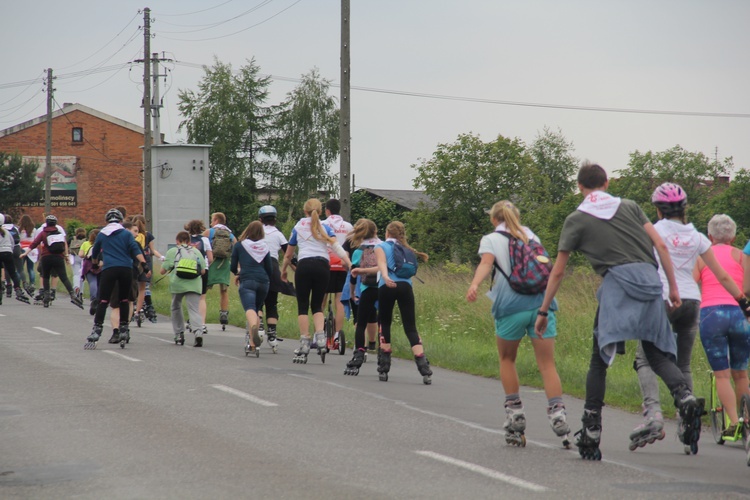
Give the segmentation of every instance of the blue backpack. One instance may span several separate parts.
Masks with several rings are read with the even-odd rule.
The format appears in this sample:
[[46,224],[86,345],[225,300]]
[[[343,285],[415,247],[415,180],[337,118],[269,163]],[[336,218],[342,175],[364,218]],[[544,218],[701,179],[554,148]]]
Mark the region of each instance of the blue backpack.
[[417,257],[412,250],[399,244],[393,242],[389,242],[392,247],[394,260],[395,264],[392,270],[397,277],[404,279],[410,278],[416,275],[418,267]]

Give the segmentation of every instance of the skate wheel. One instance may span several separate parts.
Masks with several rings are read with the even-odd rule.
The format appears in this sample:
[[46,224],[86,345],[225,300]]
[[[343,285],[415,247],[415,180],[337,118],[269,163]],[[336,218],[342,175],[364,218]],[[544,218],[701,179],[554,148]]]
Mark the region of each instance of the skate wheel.
[[431,385],[431,377],[429,376],[424,376],[423,379],[423,383],[426,385]]
[[690,455],[691,454],[691,450],[689,445],[684,445],[684,452],[686,455]]
[[638,443],[632,442],[631,442],[628,447],[631,452],[636,450],[638,447]]
[[321,362],[325,365],[326,349],[323,349],[319,351],[319,354],[321,358]]
[[124,349],[125,347],[125,343],[126,343],[125,341],[121,341],[120,344],[121,349]]
[[368,358],[368,356],[366,352],[364,354],[363,363],[366,363]]
[[225,331],[226,329],[226,325],[222,325],[222,331]]
[[[346,340],[345,335],[343,331],[342,330],[339,334],[339,340],[338,351],[340,355],[344,355],[346,350]],[[365,355],[365,362],[366,360],[366,353]]]
[[260,352],[258,348],[256,348],[255,351],[255,357],[258,358],[259,358]]
[[272,352],[275,354],[277,354],[278,350],[276,346],[273,346],[272,348]]
[[525,435],[521,435],[520,443],[519,446],[521,447],[525,447],[527,442],[526,439]]
[[571,447],[571,443],[569,439],[570,438],[565,438],[562,442],[562,446],[566,449],[570,449]]
[[380,373],[379,376],[379,380],[385,382],[389,381],[388,380],[388,373]]
[[696,455],[698,452],[698,444],[697,442],[693,442],[690,446],[690,452],[694,455]]

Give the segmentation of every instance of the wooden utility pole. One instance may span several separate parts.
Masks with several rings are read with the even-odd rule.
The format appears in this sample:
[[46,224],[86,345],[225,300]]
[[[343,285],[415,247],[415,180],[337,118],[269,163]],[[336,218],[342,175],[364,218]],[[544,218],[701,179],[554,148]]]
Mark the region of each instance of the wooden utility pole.
[[151,170],[152,166],[151,151],[152,142],[151,125],[151,67],[149,58],[151,50],[150,45],[151,34],[150,33],[150,8],[144,8],[144,74],[143,78],[144,90],[143,101],[142,105],[144,110],[144,140],[143,163],[143,186],[144,216],[146,220],[146,224],[149,229],[153,227],[152,210],[152,187]]
[[47,68],[47,118],[46,153],[45,178],[45,215],[51,215],[51,180],[52,132],[52,127],[53,97],[54,90],[53,85],[53,72],[52,68]]
[[159,88],[159,60],[158,53],[154,53],[151,60],[153,67],[153,103],[152,107],[153,125],[153,132],[154,144],[157,145],[161,144],[160,121],[160,110],[161,106]]
[[340,88],[341,92],[340,113],[340,191],[341,215],[345,220],[349,220],[351,215],[351,180],[351,162],[350,145],[351,141],[350,124],[351,113],[350,106],[350,0],[341,0],[341,7],[341,83]]

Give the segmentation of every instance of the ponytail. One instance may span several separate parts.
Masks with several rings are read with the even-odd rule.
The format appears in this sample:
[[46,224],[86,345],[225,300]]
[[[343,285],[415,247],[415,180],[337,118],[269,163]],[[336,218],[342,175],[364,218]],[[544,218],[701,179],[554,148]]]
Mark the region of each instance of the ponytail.
[[386,231],[389,236],[397,241],[401,245],[408,248],[416,254],[418,258],[425,262],[428,261],[429,257],[426,253],[418,251],[408,244],[405,233],[405,227],[403,223],[399,221],[393,221],[386,226]]
[[503,200],[494,204],[490,212],[491,217],[496,221],[501,223],[505,223],[508,233],[520,240],[525,244],[528,244],[529,238],[522,226],[520,222],[520,213],[515,205],[509,201]]
[[320,214],[322,211],[322,205],[319,199],[312,198],[307,200],[303,208],[304,212],[311,217],[311,233],[314,239],[323,243],[329,244],[333,244],[337,242],[336,238],[329,237],[322,227],[320,220]]

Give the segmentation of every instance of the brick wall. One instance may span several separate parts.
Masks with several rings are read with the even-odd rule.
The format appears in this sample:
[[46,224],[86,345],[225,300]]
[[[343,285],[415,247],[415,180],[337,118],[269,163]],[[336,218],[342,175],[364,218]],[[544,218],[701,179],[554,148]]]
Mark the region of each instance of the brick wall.
[[[129,215],[142,212],[143,203],[142,166],[143,135],[128,128],[79,110],[75,110],[52,119],[52,156],[77,156],[77,207],[52,207],[52,212],[64,224],[67,219],[75,218],[87,223],[103,225],[105,211],[115,206],[125,206]],[[46,121],[0,137],[0,151],[28,156],[46,156]],[[24,213],[29,214],[37,225],[43,223],[43,203],[41,207],[22,207]],[[75,127],[83,128],[84,142],[74,144],[71,131]]]

